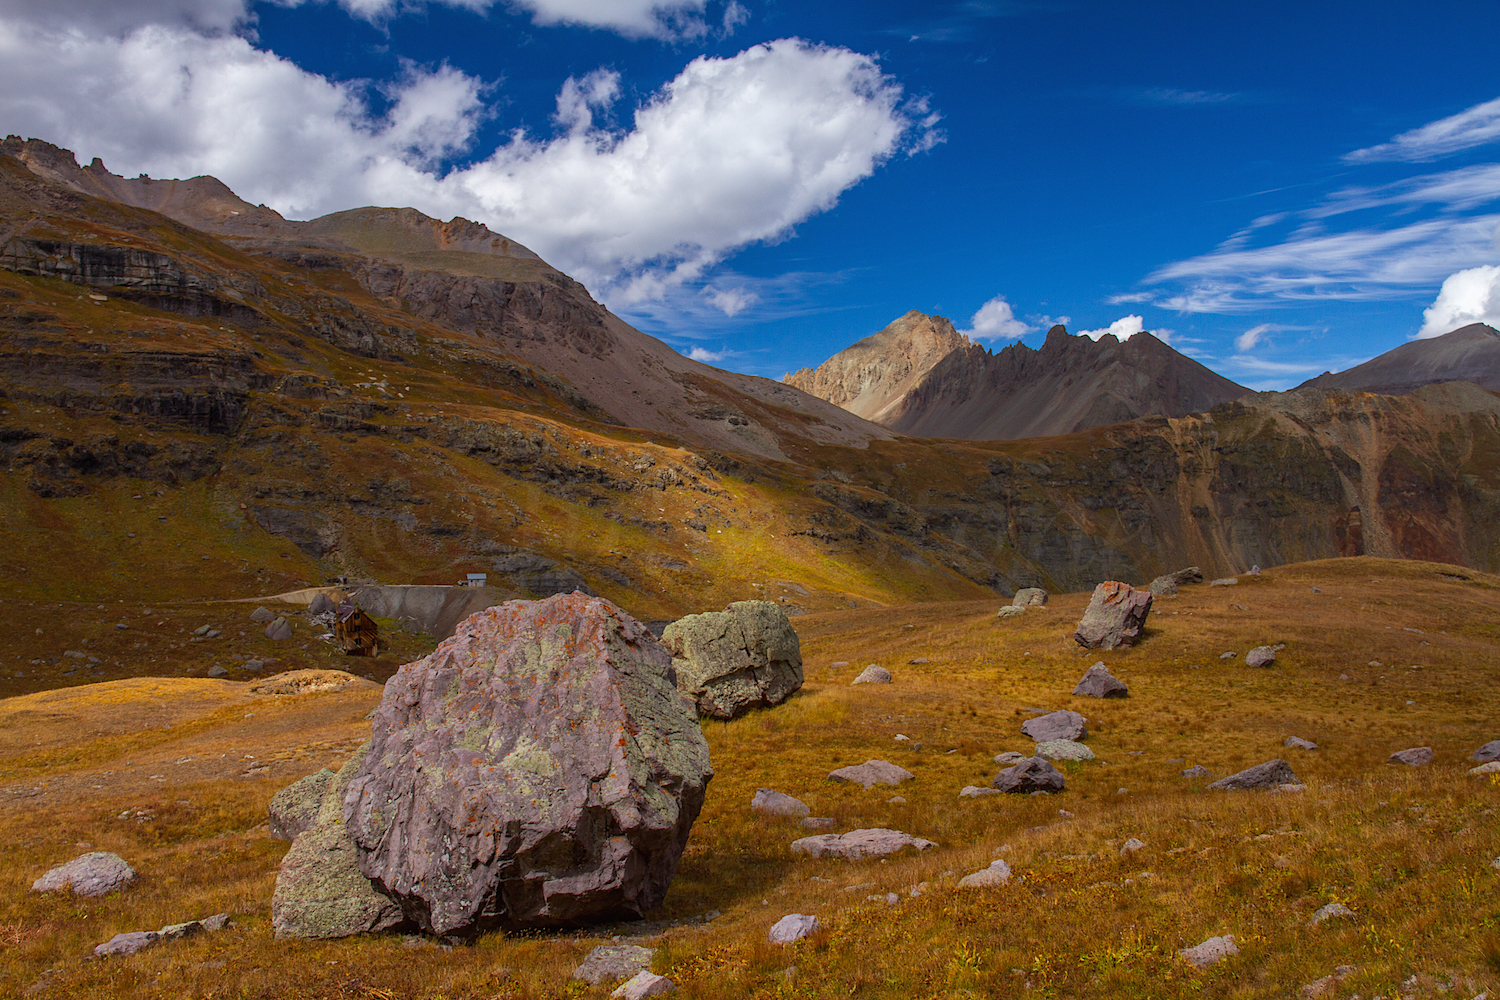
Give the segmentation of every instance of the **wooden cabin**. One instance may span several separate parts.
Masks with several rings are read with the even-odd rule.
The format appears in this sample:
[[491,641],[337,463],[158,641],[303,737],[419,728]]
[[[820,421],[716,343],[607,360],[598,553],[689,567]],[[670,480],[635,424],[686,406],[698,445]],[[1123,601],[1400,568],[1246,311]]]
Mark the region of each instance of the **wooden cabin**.
[[346,601],[336,608],[335,638],[346,655],[372,656],[378,652],[378,628],[376,622],[350,602]]

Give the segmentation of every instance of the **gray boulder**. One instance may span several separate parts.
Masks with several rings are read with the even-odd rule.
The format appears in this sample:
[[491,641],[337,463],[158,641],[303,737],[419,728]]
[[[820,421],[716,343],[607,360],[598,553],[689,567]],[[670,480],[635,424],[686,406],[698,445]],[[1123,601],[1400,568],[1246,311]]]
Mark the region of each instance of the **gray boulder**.
[[1176,594],[1181,586],[1193,584],[1201,584],[1205,578],[1202,572],[1196,565],[1170,573],[1159,576],[1151,581],[1147,588],[1152,595],[1171,595]]
[[1390,755],[1386,763],[1397,764],[1403,764],[1411,766],[1424,766],[1430,764],[1434,758],[1434,753],[1430,747],[1418,747],[1399,751]]
[[1285,747],[1307,750],[1315,750],[1319,748],[1317,743],[1298,737],[1293,736],[1287,738],[1284,742]]
[[769,943],[781,945],[790,944],[817,933],[822,928],[816,916],[794,913],[783,917],[770,928],[767,939]]
[[964,876],[957,882],[957,888],[961,889],[980,888],[995,888],[1007,885],[1012,875],[1011,869],[1007,862],[1001,858],[991,862],[988,868]]
[[326,593],[318,592],[309,603],[307,611],[309,615],[316,615],[331,612],[336,609],[336,604]]
[[830,772],[827,780],[838,782],[844,781],[856,783],[867,789],[877,784],[897,785],[914,777],[912,773],[898,766],[882,760],[870,760],[861,765],[841,767]]
[[358,867],[356,849],[345,826],[343,799],[348,783],[364,762],[371,746],[367,741],[327,784],[312,824],[297,835],[281,863],[272,900],[272,928],[277,939],[338,938],[395,928],[405,922],[400,906],[376,888]]
[[1325,905],[1317,910],[1310,919],[1307,926],[1314,929],[1327,920],[1345,917],[1352,917],[1357,914],[1345,904],[1338,902],[1333,902]]
[[774,790],[761,788],[756,791],[751,804],[751,811],[769,815],[801,819],[810,815],[810,807],[796,798]]
[[362,872],[395,900],[421,929],[439,936],[502,927],[568,926],[637,917],[663,900],[712,776],[707,744],[689,702],[679,693],[670,653],[643,625],[606,600],[575,593],[535,601],[513,601],[472,614],[431,655],[404,665],[388,683],[373,717],[372,747],[343,794],[344,814]]
[[725,611],[691,615],[667,625],[660,641],[670,652],[680,690],[694,701],[700,715],[730,720],[752,709],[778,705],[802,686],[804,677],[799,638],[784,611],[771,601],[734,602]]
[[275,620],[277,616],[268,609],[262,606],[253,611],[249,616],[251,620],[260,623],[268,623]]
[[1471,755],[1471,759],[1483,763],[1493,761],[1500,760],[1500,740],[1495,740],[1487,743],[1480,747]]
[[888,670],[876,664],[869,664],[852,683],[857,684],[891,684],[892,676]]
[[269,805],[270,834],[274,837],[289,841],[293,840],[313,823],[329,783],[336,773],[326,767],[284,788],[273,796]]
[[1073,695],[1100,698],[1122,698],[1128,696],[1128,686],[1113,676],[1102,661],[1094,664],[1086,672],[1073,690]]
[[1147,591],[1136,589],[1127,584],[1114,581],[1106,581],[1095,588],[1089,605],[1075,630],[1074,638],[1082,647],[1109,649],[1134,645],[1139,639],[1152,604],[1152,595]]
[[1179,586],[1168,574],[1153,579],[1146,588],[1149,593],[1154,596],[1176,596],[1179,592]]
[[1213,773],[1201,765],[1196,765],[1181,771],[1182,777],[1197,780],[1212,778]]
[[1207,786],[1211,789],[1226,790],[1272,790],[1284,785],[1302,784],[1286,761],[1280,758],[1252,767],[1214,782]]
[[1041,588],[1031,587],[1033,588],[1023,588],[1017,591],[1012,601],[1012,606],[1021,607],[1043,606],[1047,604],[1049,595],[1047,591]]
[[676,991],[676,985],[669,979],[646,970],[642,970],[633,977],[620,985],[610,995],[611,1000],[648,1000],[648,998],[668,995]]
[[1005,618],[1022,615],[1026,612],[1026,607],[1015,605],[1005,605],[1000,608],[997,614],[996,618]]
[[1006,793],[1023,794],[1037,792],[1057,793],[1065,789],[1064,776],[1050,762],[1038,757],[1034,757],[1022,761],[999,772],[992,782],[992,787]]
[[1049,761],[1091,761],[1097,758],[1089,747],[1082,743],[1065,739],[1058,739],[1038,743],[1035,748],[1035,755]]
[[910,847],[920,851],[936,846],[934,842],[912,836],[903,832],[882,828],[854,830],[843,834],[826,834],[810,836],[793,841],[790,846],[793,853],[816,858],[837,857],[849,860],[884,857]]
[[1236,577],[1229,577],[1227,578],[1219,578],[1212,580],[1209,584],[1210,587],[1226,586],[1236,586],[1239,582]]
[[598,945],[590,952],[572,974],[572,978],[596,986],[605,983],[611,984],[630,979],[642,971],[649,969],[654,953],[653,949],[628,944]]
[[91,852],[80,856],[65,864],[49,870],[33,883],[32,892],[50,892],[68,889],[78,896],[97,897],[126,888],[136,880],[137,875],[134,869],[118,855],[110,852]]
[[1197,945],[1179,951],[1178,955],[1195,968],[1202,969],[1212,965],[1225,958],[1240,954],[1232,934],[1209,938]]
[[161,938],[160,934],[154,931],[136,931],[117,934],[108,941],[95,947],[93,953],[96,958],[103,958],[132,955],[158,942]]
[[1245,662],[1247,666],[1256,667],[1267,667],[1274,663],[1276,650],[1273,646],[1263,645],[1252,648],[1245,656]]
[[1082,741],[1087,738],[1086,719],[1079,713],[1067,710],[1059,710],[1028,720],[1021,725],[1021,732],[1038,743],[1062,739],[1076,741]]
[[264,633],[267,638],[276,641],[282,641],[290,639],[293,633],[290,625],[285,617],[277,617],[265,628]]

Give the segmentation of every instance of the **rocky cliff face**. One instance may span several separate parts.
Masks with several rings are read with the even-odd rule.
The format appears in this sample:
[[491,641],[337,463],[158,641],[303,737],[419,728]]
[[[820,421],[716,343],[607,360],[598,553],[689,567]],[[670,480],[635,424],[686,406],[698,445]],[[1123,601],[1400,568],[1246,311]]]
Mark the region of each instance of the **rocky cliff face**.
[[783,382],[874,422],[885,424],[929,371],[949,355],[973,346],[945,317],[925,315],[913,309],[881,331],[834,355],[815,369],[804,368],[783,378]]
[[1204,410],[1249,392],[1143,332],[1123,342],[1108,334],[1098,341],[1069,335],[1062,326],[1053,327],[1039,351],[1018,343],[993,353],[957,334],[947,320],[914,312],[814,369],[787,376],[785,381],[855,411],[897,432],[916,436],[994,440],[1065,434],[1149,415],[1177,416]]
[[1500,390],[1500,331],[1476,322],[1439,337],[1409,342],[1351,369],[1337,373],[1326,373],[1298,387],[1365,391],[1394,395],[1404,394],[1424,385],[1453,381],[1465,381],[1493,390]]

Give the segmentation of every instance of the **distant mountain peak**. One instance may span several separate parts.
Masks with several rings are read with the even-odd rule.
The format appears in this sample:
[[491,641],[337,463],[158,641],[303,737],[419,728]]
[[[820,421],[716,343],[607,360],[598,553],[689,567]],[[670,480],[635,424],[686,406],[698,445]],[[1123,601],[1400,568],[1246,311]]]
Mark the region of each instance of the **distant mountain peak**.
[[1425,385],[1454,381],[1471,382],[1493,391],[1500,391],[1500,331],[1482,323],[1472,323],[1438,337],[1410,341],[1353,368],[1337,373],[1326,372],[1296,388],[1321,388],[1371,392],[1387,395],[1403,395]]

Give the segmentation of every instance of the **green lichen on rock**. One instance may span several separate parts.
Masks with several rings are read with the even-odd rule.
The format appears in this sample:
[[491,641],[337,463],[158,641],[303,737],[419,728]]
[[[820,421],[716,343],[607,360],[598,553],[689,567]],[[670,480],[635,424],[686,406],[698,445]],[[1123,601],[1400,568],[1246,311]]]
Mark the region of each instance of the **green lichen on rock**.
[[778,705],[803,685],[803,670],[800,641],[785,612],[774,603],[763,601],[734,602],[725,611],[691,615],[667,625],[661,641],[671,651],[679,689],[693,701],[700,715],[730,720],[754,708]]

